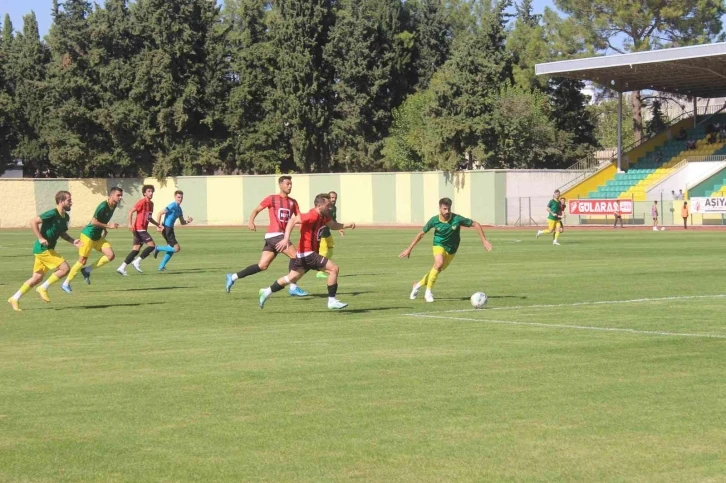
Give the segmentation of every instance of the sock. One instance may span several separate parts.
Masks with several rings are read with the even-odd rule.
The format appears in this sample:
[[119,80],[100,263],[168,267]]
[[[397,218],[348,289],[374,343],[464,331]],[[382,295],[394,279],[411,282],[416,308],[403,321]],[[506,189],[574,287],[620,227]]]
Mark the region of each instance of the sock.
[[291,291],[295,291],[297,288],[297,284],[293,283],[290,283],[289,286],[289,290]]
[[50,286],[54,284],[60,280],[55,274],[51,274],[51,276],[40,286],[45,290],[47,290]]
[[106,264],[110,262],[110,261],[107,256],[104,255],[92,266],[87,269],[88,272],[95,268],[99,268]]
[[123,262],[119,267],[119,270],[125,270],[125,269],[127,266],[128,265],[127,262]]
[[26,283],[24,283],[18,291],[14,294],[12,298],[17,301],[26,293],[32,288]]
[[156,249],[160,252],[170,253],[174,253],[174,248],[170,246],[157,246]]
[[172,253],[166,252],[164,256],[160,265],[159,266],[159,270],[164,269],[167,264],[173,255],[173,251]]
[[69,273],[64,282],[64,285],[68,286],[72,280],[76,277],[78,273],[84,266],[84,265],[79,262],[76,262],[71,269]]
[[555,241],[557,241],[560,235],[560,232],[556,230],[554,236]]
[[431,272],[427,272],[424,276],[417,284],[419,287],[424,286],[426,286],[428,283],[429,273]]
[[428,276],[427,291],[432,291],[433,288],[440,273],[440,271],[434,268],[432,268],[429,273]]
[[247,267],[241,271],[233,275],[233,279],[236,280],[240,278],[244,278],[251,275],[258,273],[262,271],[258,264],[254,264]]
[[141,254],[139,258],[142,260],[143,260],[149,256],[154,250],[155,247],[153,247],[147,246]]
[[127,256],[124,261],[121,268],[124,268],[133,261],[135,257],[139,254],[139,250],[132,250]]
[[328,293],[329,299],[335,300],[336,294],[337,294],[338,284],[336,283],[332,285],[328,285],[327,290],[328,288]]
[[280,285],[276,280],[269,288],[268,290],[270,290],[270,293],[274,293],[283,290],[284,286]]

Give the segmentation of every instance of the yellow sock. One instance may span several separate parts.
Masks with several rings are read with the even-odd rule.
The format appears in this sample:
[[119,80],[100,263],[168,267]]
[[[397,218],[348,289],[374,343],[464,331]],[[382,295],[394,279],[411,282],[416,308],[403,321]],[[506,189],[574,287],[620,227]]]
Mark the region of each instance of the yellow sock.
[[426,273],[426,274],[418,283],[420,287],[425,286],[427,286],[429,275],[429,273]]
[[560,232],[556,230],[554,235],[555,241],[557,241],[560,235]]
[[427,287],[428,290],[432,290],[440,273],[440,271],[434,268],[432,268],[427,276],[428,280]]
[[31,290],[31,286],[26,283],[24,283],[19,290],[19,292],[23,295],[27,293],[27,292]]
[[332,259],[333,255],[334,248],[327,248],[326,250],[326,254],[324,255],[323,256],[329,259]]
[[93,268],[96,269],[101,267],[106,264],[110,262],[110,261],[107,256],[103,255],[93,266]]
[[55,274],[51,274],[51,276],[47,279],[46,284],[47,282],[48,286],[52,285],[59,281],[59,276],[58,278]]
[[76,276],[84,266],[84,265],[79,262],[76,262],[71,269],[65,281],[65,283],[70,283]]

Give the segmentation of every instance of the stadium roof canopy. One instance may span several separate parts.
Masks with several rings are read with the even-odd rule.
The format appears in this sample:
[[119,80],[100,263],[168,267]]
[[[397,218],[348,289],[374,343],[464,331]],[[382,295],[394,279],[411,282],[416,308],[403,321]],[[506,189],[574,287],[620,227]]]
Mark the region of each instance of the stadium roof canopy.
[[536,75],[546,75],[591,81],[621,93],[638,90],[651,90],[704,98],[721,97],[726,96],[726,42],[626,54],[614,55],[537,64],[535,68]]

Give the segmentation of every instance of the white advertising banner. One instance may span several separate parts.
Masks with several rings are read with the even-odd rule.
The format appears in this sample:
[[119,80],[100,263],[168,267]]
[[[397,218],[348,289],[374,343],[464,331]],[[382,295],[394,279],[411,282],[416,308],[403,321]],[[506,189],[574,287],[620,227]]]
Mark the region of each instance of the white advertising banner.
[[631,215],[633,212],[633,202],[629,199],[625,200],[611,199],[578,199],[569,201],[569,213],[572,215],[613,215],[616,211],[623,215]]
[[726,197],[697,197],[689,199],[691,214],[721,214],[726,213]]

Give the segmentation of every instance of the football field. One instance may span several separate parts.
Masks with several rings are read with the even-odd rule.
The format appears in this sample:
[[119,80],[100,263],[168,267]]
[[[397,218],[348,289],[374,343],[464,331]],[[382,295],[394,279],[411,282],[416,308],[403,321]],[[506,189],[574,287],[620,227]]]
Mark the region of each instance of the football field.
[[[409,299],[410,286],[431,268],[431,233],[416,247],[410,260],[397,259],[417,230],[358,229],[336,239],[335,259],[341,268],[338,298],[350,306],[339,313],[327,310],[326,282],[309,273],[299,284],[312,295],[293,299],[285,291],[274,294],[260,311],[256,292],[287,272],[287,258],[279,257],[266,272],[238,281],[229,295],[224,290],[225,275],[258,261],[263,235],[240,228],[176,228],[182,250],[160,274],[152,257],[142,263],[143,275],[128,267],[128,278],[114,272],[130,249],[130,232],[118,229],[109,236],[118,258],[92,274],[90,286],[78,275],[69,296],[53,285],[47,305],[32,290],[21,301],[22,313],[14,313],[6,302],[0,313],[0,482],[144,482],[148,481],[385,482],[612,481],[681,482],[726,481],[726,231],[567,230],[558,248],[532,230],[487,230],[495,251],[486,253],[473,230],[466,230],[457,258],[437,281],[434,304]],[[30,275],[34,237],[29,230],[0,231],[0,291],[7,300]],[[472,310],[468,297],[479,290],[490,297],[485,310]],[[72,263],[76,258],[73,247],[60,240],[57,249]]]

